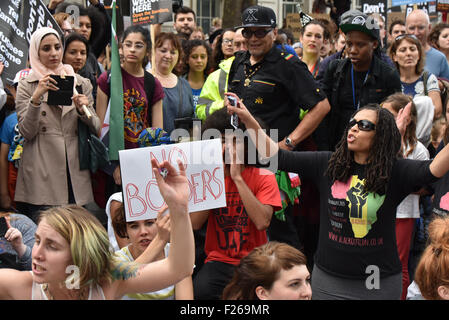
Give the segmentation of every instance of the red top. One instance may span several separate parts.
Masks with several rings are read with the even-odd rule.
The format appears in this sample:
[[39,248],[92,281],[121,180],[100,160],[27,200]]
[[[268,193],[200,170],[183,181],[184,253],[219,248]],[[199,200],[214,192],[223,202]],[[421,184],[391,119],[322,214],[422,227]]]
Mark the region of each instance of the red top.
[[[237,188],[231,177],[227,176],[225,180],[226,198],[227,206],[222,208],[212,210],[211,214],[209,214],[205,246],[205,250],[207,257],[205,262],[212,261],[219,261],[230,264],[238,265],[241,259],[256,247],[265,244],[267,241],[266,231],[259,231],[249,217],[245,209]],[[259,201],[263,204],[272,206],[275,212],[282,207],[279,189],[276,180],[275,175],[267,170],[253,167],[246,167],[242,173],[242,177],[250,189]]]

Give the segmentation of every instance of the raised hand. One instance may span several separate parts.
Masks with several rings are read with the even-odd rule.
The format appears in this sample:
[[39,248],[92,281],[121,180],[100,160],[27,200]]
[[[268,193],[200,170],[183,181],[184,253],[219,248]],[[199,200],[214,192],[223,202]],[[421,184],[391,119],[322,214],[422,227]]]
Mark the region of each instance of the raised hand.
[[[177,208],[181,207],[184,209],[188,208],[189,192],[190,192],[187,178],[186,177],[185,167],[179,159],[178,162],[179,172],[167,161],[158,164],[156,159],[151,159],[152,169],[159,187],[162,196],[170,209],[171,214],[179,210],[174,210],[171,208]],[[161,174],[165,169],[166,177],[164,178]]]

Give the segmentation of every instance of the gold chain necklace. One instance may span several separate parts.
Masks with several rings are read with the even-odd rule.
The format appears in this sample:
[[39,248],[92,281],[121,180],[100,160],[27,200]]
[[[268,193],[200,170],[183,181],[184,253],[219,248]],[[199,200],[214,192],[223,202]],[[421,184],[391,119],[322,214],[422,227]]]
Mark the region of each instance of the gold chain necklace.
[[247,87],[250,85],[252,76],[260,69],[261,65],[257,66],[250,74],[248,74],[247,67],[246,63],[244,66],[244,71],[245,77],[244,86]]

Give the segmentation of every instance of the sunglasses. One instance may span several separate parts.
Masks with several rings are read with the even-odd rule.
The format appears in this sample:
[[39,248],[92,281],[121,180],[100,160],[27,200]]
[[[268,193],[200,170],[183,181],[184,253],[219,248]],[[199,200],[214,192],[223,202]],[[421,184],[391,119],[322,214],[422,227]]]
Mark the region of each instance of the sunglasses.
[[244,38],[249,39],[254,35],[258,38],[260,39],[265,37],[268,33],[272,31],[271,27],[270,29],[257,29],[256,31],[252,31],[248,29],[244,29],[242,30],[242,34]]
[[348,124],[349,128],[352,128],[356,123],[360,131],[371,131],[375,130],[375,124],[367,120],[360,120],[358,121],[352,118],[349,122]]
[[413,34],[400,34],[402,35],[398,35],[395,39],[395,41],[398,41],[406,37],[411,38],[415,40],[419,41],[417,37]]

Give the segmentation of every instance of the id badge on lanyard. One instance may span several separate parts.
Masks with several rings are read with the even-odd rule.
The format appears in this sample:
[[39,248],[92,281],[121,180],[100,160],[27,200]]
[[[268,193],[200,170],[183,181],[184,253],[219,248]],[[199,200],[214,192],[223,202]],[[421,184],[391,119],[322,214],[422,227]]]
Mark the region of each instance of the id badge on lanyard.
[[[355,109],[358,110],[360,107],[360,97],[357,103],[356,105],[356,101],[355,92],[354,73],[353,66],[351,63],[351,76],[352,86],[353,104]],[[366,82],[369,74],[369,69],[367,72],[364,80],[362,86],[363,88],[363,84],[364,86]]]

